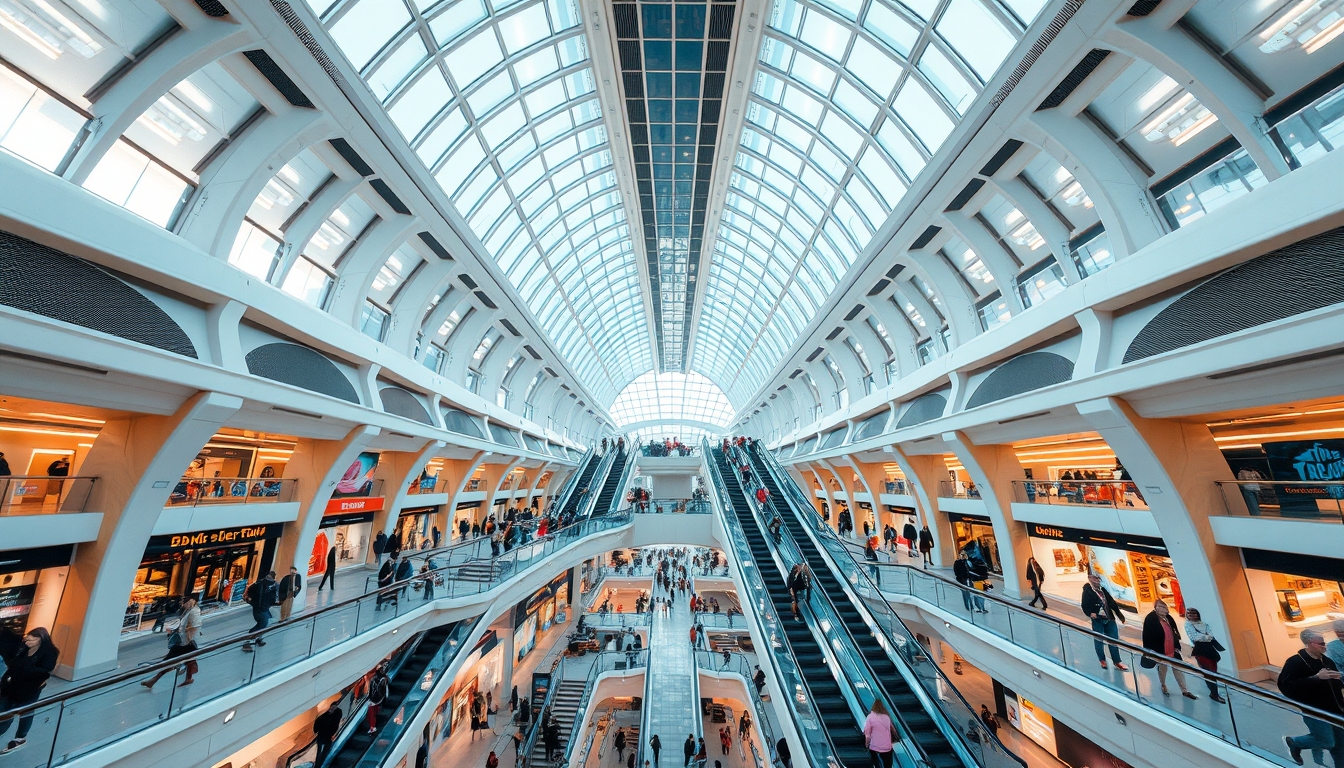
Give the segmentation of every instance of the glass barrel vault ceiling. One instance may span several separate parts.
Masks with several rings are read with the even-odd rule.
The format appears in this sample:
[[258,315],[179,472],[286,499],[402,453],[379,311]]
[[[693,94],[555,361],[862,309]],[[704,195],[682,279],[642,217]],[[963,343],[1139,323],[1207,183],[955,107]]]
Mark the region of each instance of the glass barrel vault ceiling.
[[612,9],[641,213],[661,371],[684,371],[700,265],[706,209],[710,187],[735,10],[730,2],[651,2],[613,2]]
[[651,371],[636,378],[617,398],[609,410],[617,427],[622,428],[634,425],[646,426],[653,425],[659,437],[680,435],[687,430],[678,430],[674,426],[695,427],[718,434],[727,429],[734,419],[734,410],[718,386],[705,376],[695,372],[685,374],[673,372],[657,373]]
[[1044,4],[1044,0],[909,0],[903,4],[887,0],[777,0],[763,41],[729,189],[717,231],[701,317],[692,353],[692,368],[709,373],[739,410],[764,382],[899,201],[912,181],[948,136]]
[[574,0],[308,0],[329,33],[383,105],[391,119],[517,290],[582,382],[599,402],[610,403],[627,383],[653,366],[635,252],[616,178],[584,33]]
[[[745,105],[721,105],[709,82],[723,69],[709,50],[732,25],[731,7],[705,0],[683,3],[643,1],[614,3],[632,9],[617,47],[639,27],[636,67],[625,66],[626,108],[638,178],[647,243],[662,370],[699,371],[715,382],[739,410],[767,378],[1010,52],[1045,0],[775,0]],[[611,403],[630,381],[656,367],[643,307],[635,249],[620,194],[575,0],[307,0],[388,113],[597,400]],[[699,326],[689,329],[700,243],[695,224],[703,214],[720,115],[744,107],[747,121],[733,155],[728,194],[716,231]],[[694,337],[689,362],[684,342]]]

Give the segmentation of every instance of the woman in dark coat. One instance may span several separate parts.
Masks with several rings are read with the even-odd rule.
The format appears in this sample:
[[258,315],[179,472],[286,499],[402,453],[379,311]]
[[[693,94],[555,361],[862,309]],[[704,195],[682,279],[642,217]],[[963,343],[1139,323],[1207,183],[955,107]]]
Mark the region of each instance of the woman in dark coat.
[[[1158,600],[1153,609],[1145,618],[1143,627],[1142,638],[1144,648],[1155,653],[1177,660],[1181,659],[1181,635],[1166,603]],[[1156,665],[1162,694],[1166,697],[1169,693],[1166,683],[1167,673],[1169,666],[1183,695],[1190,700],[1199,698],[1187,689],[1184,673],[1181,669],[1147,657],[1141,664],[1146,668]]]
[[[57,662],[59,653],[46,629],[40,627],[32,630],[23,637],[21,642],[14,642],[15,633],[7,632],[3,648],[3,658],[7,668],[0,680],[0,710],[7,710],[36,702]],[[29,713],[18,717],[19,723],[15,736],[4,751],[8,752],[23,745],[34,720],[35,713]],[[8,732],[12,719],[0,723],[0,735]]]

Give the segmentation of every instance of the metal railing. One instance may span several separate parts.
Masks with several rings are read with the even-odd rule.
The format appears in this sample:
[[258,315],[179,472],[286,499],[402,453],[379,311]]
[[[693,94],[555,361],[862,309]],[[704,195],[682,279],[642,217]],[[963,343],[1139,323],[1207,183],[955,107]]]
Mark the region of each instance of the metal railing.
[[[1283,735],[1298,730],[1302,718],[1321,720],[1337,728],[1344,728],[1344,718],[1300,705],[1275,692],[1150,651],[1127,641],[1115,639],[991,593],[965,587],[948,578],[911,565],[858,562],[862,555],[857,545],[843,542],[819,520],[811,525],[819,538],[828,538],[848,556],[832,558],[839,564],[847,559],[854,567],[840,567],[871,608],[879,612],[887,594],[906,596],[953,615],[1143,705],[1195,727],[1258,756],[1289,765]],[[1178,695],[1162,696],[1156,670],[1158,664],[1181,671],[1195,689],[1201,680],[1224,700],[1220,703],[1203,694],[1195,702]],[[1104,653],[1114,662],[1113,651],[1129,669],[1121,671],[1112,664],[1103,670],[1096,658]],[[1151,673],[1143,668],[1144,658],[1154,665]],[[911,636],[903,647],[919,648]],[[987,614],[974,610],[981,603],[988,608]]]
[[[929,714],[942,713],[939,727],[954,747],[973,756],[977,763],[986,767],[1024,767],[1025,762],[1015,755],[981,722],[977,712],[937,664],[932,663],[916,637],[884,600],[875,605],[866,595],[877,588],[855,561],[839,535],[817,515],[801,514],[795,517],[811,530],[815,540],[864,602],[890,654],[898,655],[906,663],[896,665]],[[799,510],[809,510],[806,498],[770,452],[761,450],[756,454],[762,458],[784,495],[793,500]]]
[[294,501],[298,482],[296,478],[196,478],[182,477],[175,486],[165,503],[166,507],[199,506],[218,504],[274,503]]
[[611,611],[607,612],[587,612],[582,614],[585,626],[601,630],[620,629],[630,627],[650,627],[652,614],[651,609],[636,613],[632,611],[624,612]]
[[905,480],[889,480],[884,482],[884,492],[888,494],[899,495],[911,495]]
[[699,447],[683,444],[679,447],[673,447],[669,450],[661,441],[654,441],[640,446],[640,455],[650,458],[678,458],[697,457],[701,455]]
[[694,650],[696,667],[712,674],[733,674],[741,677],[749,697],[749,704],[753,713],[752,724],[761,734],[764,740],[765,752],[773,757],[764,760],[749,729],[746,742],[741,739],[741,730],[736,734],[739,738],[737,743],[745,760],[747,747],[751,747],[754,757],[752,765],[774,764],[776,737],[767,715],[766,706],[756,686],[752,680],[752,664],[742,653],[730,652],[728,662],[724,662],[723,653],[705,650]]
[[[169,661],[159,661],[64,691],[40,701],[0,712],[0,723],[14,718],[34,717],[25,748],[26,767],[33,768],[61,765],[268,676],[334,646],[370,632],[395,619],[432,604],[429,600],[408,600],[399,595],[423,574],[411,579],[299,615],[260,631],[234,635]],[[587,520],[564,529],[531,546],[518,549],[487,579],[472,577],[459,579],[463,565],[447,566],[436,571],[445,579],[445,588],[436,591],[435,598],[453,598],[488,592],[561,548],[586,537],[631,523],[630,515],[618,514]],[[198,672],[186,674],[188,661],[200,667]],[[188,676],[195,678],[192,686],[181,685]],[[134,700],[135,706],[121,705]]]
[[1257,480],[1253,481],[1215,481],[1221,493],[1229,516],[1261,516],[1325,522],[1344,523],[1344,482],[1302,482]]
[[708,514],[712,512],[712,507],[707,496],[698,498],[656,498],[645,501],[631,503],[636,513],[663,514]]
[[448,493],[448,488],[439,486],[440,474],[431,475],[422,475],[412,480],[407,490],[407,495],[419,495],[439,493]]
[[710,612],[696,612],[695,621],[706,628],[719,629],[730,629],[742,631],[749,629],[748,624],[742,612],[732,606],[725,612],[716,613]]
[[[585,683],[585,689],[579,701],[572,728],[560,765],[584,765],[587,755],[587,748],[591,743],[591,739],[584,736],[581,740],[582,727],[587,715],[587,709],[600,675],[606,672],[635,670],[648,668],[649,648],[644,648],[637,651],[618,651],[602,652],[594,659]],[[571,759],[580,740],[584,741],[585,747],[575,761]]]
[[0,478],[0,515],[18,515],[86,512],[89,497],[94,484],[99,478],[90,476],[5,476]]
[[1089,507],[1102,507],[1148,509],[1148,505],[1136,484],[1129,480],[1013,480],[1013,502],[1054,505],[1071,505]]

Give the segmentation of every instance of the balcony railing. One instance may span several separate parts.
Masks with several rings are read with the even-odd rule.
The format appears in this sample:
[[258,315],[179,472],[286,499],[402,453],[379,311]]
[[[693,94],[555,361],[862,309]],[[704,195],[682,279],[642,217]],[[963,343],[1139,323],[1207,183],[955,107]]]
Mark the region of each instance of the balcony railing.
[[662,441],[654,441],[640,447],[641,455],[652,458],[673,457],[695,457],[700,455],[698,447],[683,444],[669,448]]
[[[486,573],[481,572],[479,562],[447,566],[374,591],[292,617],[261,631],[235,635],[201,647],[193,653],[139,667],[44,698],[37,702],[0,711],[0,723],[19,717],[34,718],[24,751],[25,767],[46,768],[67,763],[257,681],[358,636],[372,632],[401,616],[435,605],[432,601],[403,599],[413,586],[433,577],[442,582],[435,592],[438,599],[464,597],[488,592],[566,546],[588,536],[629,524],[630,516],[617,514],[583,521],[493,561],[485,561]],[[187,662],[194,661],[201,667],[191,686],[184,686]]]
[[905,480],[889,480],[884,482],[884,492],[888,494],[899,495],[910,495],[910,491]]
[[5,476],[0,478],[0,515],[9,516],[81,512],[85,511],[92,488],[98,477]]
[[408,495],[415,495],[439,493],[447,493],[447,488],[439,484],[440,474],[434,475],[423,475],[413,480],[412,481],[407,491]]
[[941,498],[981,499],[981,495],[979,489],[971,482],[964,483],[960,481],[952,481],[944,480],[939,482],[938,495]]
[[294,478],[196,478],[182,477],[170,494],[165,506],[173,507],[218,504],[271,503],[294,501],[298,480]]
[[1344,482],[1331,483],[1272,481],[1259,480],[1255,481],[1216,481],[1222,494],[1228,514],[1234,516],[1262,516],[1323,522],[1344,523]]
[[1013,482],[1015,502],[1024,503],[1094,507],[1098,506],[1120,508],[1149,509],[1136,483],[1125,480],[1067,480],[1051,481],[1023,480]]
[[660,498],[639,502],[631,502],[632,511],[640,514],[647,513],[660,514],[664,513],[673,514],[709,514],[712,510],[708,498]]
[[469,491],[480,491],[481,487],[482,479],[478,478],[473,478],[468,481],[464,490]]
[[696,622],[706,628],[719,629],[730,629],[744,631],[749,629],[747,620],[741,611],[731,605],[726,612],[714,613],[699,612],[695,614]]

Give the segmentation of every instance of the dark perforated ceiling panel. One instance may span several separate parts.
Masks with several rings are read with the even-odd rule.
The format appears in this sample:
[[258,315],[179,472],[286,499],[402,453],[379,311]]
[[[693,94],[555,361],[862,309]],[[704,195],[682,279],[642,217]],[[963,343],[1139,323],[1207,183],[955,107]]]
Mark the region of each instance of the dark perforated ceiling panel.
[[425,424],[433,424],[428,412],[412,392],[397,387],[385,387],[378,392],[385,412],[404,417]]
[[1067,358],[1051,352],[1032,352],[1013,358],[996,369],[984,379],[968,401],[967,408],[972,408],[1026,392],[1070,380],[1072,376],[1074,363]]
[[354,403],[359,403],[358,395],[350,382],[330,360],[314,350],[294,344],[277,342],[260,346],[247,354],[246,361],[249,370],[252,374],[337,398]]
[[940,393],[928,393],[917,398],[911,402],[896,424],[897,429],[918,425],[942,416],[946,407],[946,398]]
[[94,330],[192,358],[199,358],[194,345],[179,325],[151,300],[124,282],[92,264],[57,250],[7,232],[0,232],[0,304]]
[[1166,307],[1148,322],[1127,348],[1122,363],[1128,363],[1335,304],[1344,302],[1344,226],[1301,241],[1256,258],[1207,280]]

